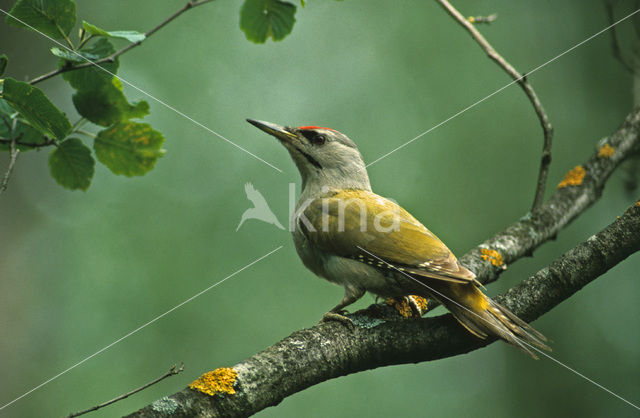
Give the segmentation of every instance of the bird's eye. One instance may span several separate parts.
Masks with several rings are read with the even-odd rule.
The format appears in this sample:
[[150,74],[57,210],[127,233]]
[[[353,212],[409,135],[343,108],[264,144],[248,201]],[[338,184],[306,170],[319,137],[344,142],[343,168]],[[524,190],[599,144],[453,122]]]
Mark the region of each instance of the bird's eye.
[[300,132],[309,142],[315,145],[321,145],[325,143],[326,141],[326,136],[322,134],[312,130],[304,130]]

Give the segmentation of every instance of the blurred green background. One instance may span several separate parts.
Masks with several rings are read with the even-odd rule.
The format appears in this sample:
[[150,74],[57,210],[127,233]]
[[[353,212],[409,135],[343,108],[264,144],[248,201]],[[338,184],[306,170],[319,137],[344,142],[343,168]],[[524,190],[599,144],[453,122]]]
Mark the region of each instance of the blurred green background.
[[[185,372],[91,416],[121,416],[180,389],[207,370],[235,364],[301,328],[311,326],[342,297],[342,290],[314,277],[298,260],[288,232],[252,219],[235,232],[242,213],[251,206],[243,187],[249,181],[264,195],[283,225],[288,218],[288,183],[299,183],[298,173],[281,145],[243,120],[248,117],[292,125],[314,124],[339,129],[357,142],[367,162],[377,158],[511,81],[434,1],[395,2],[374,0],[310,1],[298,10],[293,33],[282,42],[254,45],[238,29],[240,2],[220,0],[191,11],[121,58],[119,75],[283,170],[276,171],[155,102],[146,121],[165,135],[167,153],[147,176],[132,179],[113,175],[100,163],[88,192],[70,192],[57,185],[47,171],[48,150],[21,154],[7,191],[0,198],[0,405],[10,401],[280,245],[281,250],[1,411],[0,417],[62,416],[117,396],[160,375],[174,363],[185,362]],[[374,191],[397,200],[443,239],[459,256],[528,212],[533,196],[541,147],[541,131],[532,108],[519,88],[514,85],[369,168]],[[310,388],[257,415],[263,417],[440,416],[447,417],[632,416],[638,411],[547,359],[534,361],[506,344],[498,343],[469,354],[430,363],[388,367],[335,379]],[[636,254],[536,322],[534,326],[553,340],[553,356],[634,403],[640,402],[639,258]],[[612,57],[609,34],[603,34],[530,76],[556,130],[548,195],[566,171],[589,158],[598,139],[614,131],[633,106],[632,76]],[[500,14],[494,25],[479,27],[498,51],[521,71],[529,71],[608,25],[601,1],[464,1],[454,3],[466,15]],[[636,198],[623,188],[624,173],[621,169],[610,179],[601,201],[529,258],[518,261],[487,291],[491,296],[506,290],[607,225]],[[183,1],[114,0],[107,2],[78,1],[78,17],[107,29],[148,30],[183,5]],[[31,78],[55,68],[57,60],[47,52],[53,43],[32,32],[10,27],[1,21],[0,50],[10,57],[7,75],[20,79]],[[69,87],[59,77],[38,85],[72,118],[76,118]],[[630,20],[618,26],[625,49],[635,37]],[[632,2],[618,2],[619,17],[632,11]],[[147,98],[125,86],[129,99]],[[0,170],[5,171],[9,155],[1,155]],[[374,300],[367,295],[356,307],[365,307]],[[0,0],[6,11],[14,1]]]

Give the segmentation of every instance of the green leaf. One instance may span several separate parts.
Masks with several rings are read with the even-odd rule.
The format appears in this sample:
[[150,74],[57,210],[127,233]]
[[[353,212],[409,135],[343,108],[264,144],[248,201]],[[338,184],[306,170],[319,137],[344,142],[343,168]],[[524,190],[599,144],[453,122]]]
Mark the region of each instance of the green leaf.
[[5,115],[11,117],[16,113],[17,113],[5,100],[0,98],[0,115]]
[[6,69],[8,63],[8,59],[6,55],[5,54],[1,54],[3,55],[0,55],[0,75],[1,77],[4,73]]
[[[147,102],[141,100],[130,105],[120,88],[113,83],[103,85],[99,88],[94,90],[81,90],[73,95],[73,102],[80,115],[94,123],[103,126],[109,126],[115,123],[133,118],[141,118],[149,114],[149,106]],[[113,82],[119,84],[119,80],[114,77]]]
[[61,39],[68,36],[76,21],[76,6],[74,0],[19,0],[14,6],[6,17],[6,23],[20,27],[26,27],[33,30],[41,32],[55,39]]
[[94,173],[94,168],[95,162],[91,154],[91,150],[86,146],[78,138],[69,138],[58,145],[51,153],[49,157],[49,164],[51,174],[58,184],[68,189],[75,190],[79,189],[87,191]]
[[[34,128],[21,118],[17,118],[15,129],[15,138],[23,143],[38,144],[44,144],[48,139],[39,131]],[[11,129],[15,119],[18,114],[5,100],[0,99],[0,138],[7,139],[11,139]],[[37,147],[21,144],[15,144],[20,151],[28,151],[36,148]],[[0,151],[6,151],[10,150],[10,143],[0,143]]]
[[115,174],[122,174],[129,177],[143,175],[152,169],[157,159],[167,152],[161,148],[164,138],[161,133],[152,129],[149,124],[130,122],[118,123],[107,129],[99,132],[94,143],[94,148],[98,160],[104,164]]
[[[114,74],[116,74],[119,66],[119,61],[116,57],[113,62],[107,62],[100,64],[100,68],[93,66],[63,73],[62,76],[75,90],[89,90],[99,88],[101,85],[111,83]],[[115,52],[113,45],[106,38],[100,38],[94,43],[79,50],[78,53],[93,61],[106,57]],[[65,58],[65,60],[81,63],[87,62],[73,53],[73,57]],[[61,61],[61,65],[65,65],[66,61]],[[56,54],[52,48],[52,53]],[[64,53],[64,51],[59,52]]]
[[85,63],[89,60],[96,60],[100,58],[100,57],[94,54],[89,53],[81,51],[76,51],[74,52],[63,49],[56,47],[52,47],[50,50],[52,54],[56,56],[72,62],[79,63]]
[[[16,125],[15,133],[15,137],[18,138],[20,142],[32,144],[43,144],[46,142],[46,138],[38,131],[29,125],[19,120]],[[4,123],[4,121],[0,120],[0,138],[9,139],[11,135],[10,131]],[[38,147],[22,144],[16,144],[16,148],[23,152],[37,148]],[[0,143],[0,151],[6,151],[10,150],[10,143]]]
[[277,0],[245,0],[240,13],[240,26],[247,39],[255,43],[264,43],[270,37],[275,41],[281,40],[292,31],[295,21],[296,6],[288,2]]
[[72,127],[69,121],[63,113],[53,105],[40,89],[23,82],[17,81],[11,78],[5,78],[4,83],[3,98],[16,110],[35,128],[47,135],[62,140],[71,131]]
[[134,43],[143,41],[145,38],[145,34],[135,31],[106,31],[95,26],[83,20],[83,27],[86,31],[92,35],[97,36],[126,39],[130,42]]

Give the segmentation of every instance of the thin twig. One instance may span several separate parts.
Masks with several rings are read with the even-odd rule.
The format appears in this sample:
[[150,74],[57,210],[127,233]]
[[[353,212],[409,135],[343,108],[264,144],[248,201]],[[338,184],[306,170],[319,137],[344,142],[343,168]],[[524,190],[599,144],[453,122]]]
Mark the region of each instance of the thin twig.
[[6,189],[17,158],[20,151],[16,147],[16,140],[14,137],[11,141],[10,152],[10,158],[9,165],[4,177],[0,186],[0,194],[2,194]]
[[[49,138],[45,136],[42,137],[46,140],[44,142],[40,142],[36,143],[32,142],[22,142],[18,137],[15,141],[15,144],[19,146],[24,146],[36,148],[46,147],[55,144],[55,140]],[[0,138],[0,144],[11,144],[12,140],[10,139]]]
[[[619,42],[615,26],[610,28],[611,40],[611,47],[613,56],[622,64],[624,68],[632,74],[635,74],[634,68],[625,58],[622,53]],[[609,23],[612,24],[615,22],[614,16],[613,3],[611,0],[605,0],[604,3],[605,9]]]
[[175,364],[166,373],[152,381],[136,389],[119,396],[111,400],[82,411],[70,414],[67,418],[71,418],[79,416],[96,410],[109,405],[126,398],[151,386],[163,380],[168,377],[178,374],[184,370],[184,364],[181,364],[177,369]]
[[551,149],[553,134],[553,128],[543,107],[535,92],[526,79],[526,74],[521,74],[497,52],[474,26],[471,22],[466,19],[446,0],[436,0],[454,19],[468,31],[473,38],[487,54],[487,55],[509,74],[521,87],[532,104],[540,122],[543,132],[544,141],[540,167],[532,211],[535,212],[543,203],[545,190],[549,167],[551,160]]
[[[65,72],[73,71],[94,66],[99,66],[104,63],[113,62],[116,58],[141,44],[145,39],[130,44],[106,57],[74,66],[66,66],[42,75],[35,78],[29,82],[32,86],[33,85]],[[198,1],[189,1],[179,10],[159,24],[144,34],[146,39],[188,10],[200,6],[214,0],[200,0]]]

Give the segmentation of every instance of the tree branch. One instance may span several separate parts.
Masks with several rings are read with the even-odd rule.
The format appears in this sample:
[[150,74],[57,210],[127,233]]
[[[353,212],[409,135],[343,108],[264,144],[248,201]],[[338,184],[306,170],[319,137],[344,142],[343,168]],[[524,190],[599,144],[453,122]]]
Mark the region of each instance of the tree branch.
[[[439,317],[414,320],[381,321],[377,324],[365,316],[364,325],[351,330],[336,322],[319,324],[309,329],[298,331],[274,345],[227,370],[231,370],[233,394],[223,389],[208,395],[188,387],[167,398],[157,401],[128,416],[131,417],[161,417],[180,416],[239,417],[248,416],[270,406],[276,405],[286,397],[310,386],[332,378],[384,366],[435,360],[469,352],[492,343],[496,339],[482,340],[474,337],[457,324],[450,313]],[[496,299],[524,320],[531,321],[544,314],[633,253],[640,250],[640,200],[601,232],[585,241],[533,276]],[[221,388],[221,381],[210,381],[210,388]]]
[[[437,317],[412,320],[388,320],[379,314],[385,314],[381,305],[373,305],[366,310],[355,313],[351,317],[358,326],[352,331],[337,323],[325,323],[297,332],[233,367],[217,369],[204,375],[193,386],[214,394],[208,395],[188,387],[175,394],[157,401],[130,415],[136,417],[178,416],[246,416],[281,402],[285,397],[328,379],[382,366],[440,359],[468,352],[490,344],[493,340],[479,340],[460,327],[450,314]],[[579,183],[574,177],[574,185],[559,188],[534,216],[530,214],[476,248],[462,258],[478,275],[483,283],[496,280],[504,265],[495,261],[512,262],[525,255],[530,255],[535,248],[556,235],[559,230],[584,211],[600,197],[606,181],[620,163],[640,149],[640,109],[635,109],[617,131],[599,143],[597,152],[583,165],[584,175]],[[565,254],[549,266],[496,299],[526,321],[532,321],[548,311],[634,252],[640,250],[640,202],[636,202],[627,212],[604,230]],[[499,251],[487,257],[487,250]]]
[[[546,202],[534,213],[529,213],[503,231],[482,243],[461,258],[461,262],[477,274],[479,281],[485,284],[495,281],[508,265],[525,256],[532,256],[535,249],[545,242],[556,237],[557,233],[586,210],[601,197],[607,180],[620,164],[640,151],[640,108],[635,108],[625,119],[621,125],[612,135],[599,141],[595,151],[585,163],[579,166],[585,171],[579,184],[563,187],[559,186]],[[496,251],[500,257],[494,257],[492,251]]]
[[540,167],[534,200],[532,207],[532,212],[536,212],[543,203],[545,190],[548,174],[549,166],[551,162],[551,150],[553,134],[553,128],[543,107],[533,88],[526,79],[526,75],[521,74],[495,50],[475,27],[469,19],[465,19],[447,0],[436,0],[461,26],[467,30],[472,37],[494,62],[500,66],[509,76],[519,84],[533,106],[543,131],[543,148]]
[[202,0],[196,1],[190,0],[182,8],[153,28],[145,33],[145,39],[137,42],[131,43],[119,50],[108,56],[95,61],[91,61],[75,66],[65,66],[35,78],[29,82],[31,86],[65,72],[73,71],[94,66],[99,66],[104,63],[113,62],[117,57],[142,44],[142,42],[182,14],[186,11],[210,2],[214,0]]

